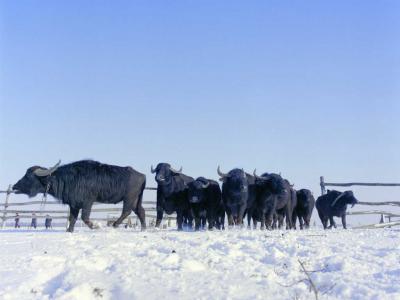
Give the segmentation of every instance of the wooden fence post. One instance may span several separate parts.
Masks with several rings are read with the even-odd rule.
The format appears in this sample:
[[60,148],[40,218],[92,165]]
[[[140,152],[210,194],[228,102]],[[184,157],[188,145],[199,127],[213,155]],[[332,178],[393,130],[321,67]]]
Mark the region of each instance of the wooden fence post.
[[324,195],[326,190],[325,189],[324,177],[322,176],[320,176],[320,181],[321,191],[321,195]]
[[11,193],[12,189],[12,185],[10,184],[8,187],[6,195],[5,205],[4,208],[2,220],[2,224],[1,228],[4,228],[6,221],[7,212],[9,197]]

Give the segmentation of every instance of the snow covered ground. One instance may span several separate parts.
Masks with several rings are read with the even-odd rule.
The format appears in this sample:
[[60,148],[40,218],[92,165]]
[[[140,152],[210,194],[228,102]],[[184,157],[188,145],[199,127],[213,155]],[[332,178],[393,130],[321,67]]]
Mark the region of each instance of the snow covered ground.
[[309,289],[309,283],[305,281],[306,275],[301,271],[299,260],[303,262],[319,292],[320,299],[400,299],[400,229],[340,230],[325,231],[317,229],[306,231],[291,231],[227,230],[223,232],[180,232],[168,230],[140,232],[129,229],[117,229],[105,228],[95,231],[78,228],[77,232],[70,234],[60,231],[0,230],[0,299],[239,299],[313,299],[314,295]]

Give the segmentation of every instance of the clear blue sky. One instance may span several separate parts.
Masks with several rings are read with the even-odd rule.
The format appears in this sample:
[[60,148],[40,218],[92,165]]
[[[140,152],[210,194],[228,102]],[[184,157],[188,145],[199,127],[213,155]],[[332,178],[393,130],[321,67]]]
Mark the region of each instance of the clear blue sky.
[[[307,187],[319,194],[318,182],[320,174],[332,181],[400,181],[400,1],[66,1],[1,1],[0,54],[0,185],[2,189],[23,175],[28,166],[39,164],[47,167],[60,159],[65,163],[85,158],[91,158],[107,163],[132,166],[148,175],[148,185],[156,185],[148,169],[160,161],[169,162],[177,169],[182,165],[187,175],[215,177],[218,163],[224,171],[241,166],[251,173],[255,167],[261,172],[280,172],[299,188]],[[400,196],[399,189],[385,189],[385,197]],[[360,190],[363,199],[381,191]]]

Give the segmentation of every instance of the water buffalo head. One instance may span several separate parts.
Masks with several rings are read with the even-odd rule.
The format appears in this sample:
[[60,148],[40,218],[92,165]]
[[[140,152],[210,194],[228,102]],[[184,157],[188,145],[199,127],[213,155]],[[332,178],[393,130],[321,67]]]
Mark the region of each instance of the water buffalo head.
[[240,169],[236,168],[225,174],[225,173],[221,172],[219,166],[217,170],[217,171],[220,177],[220,181],[222,181],[227,190],[232,196],[236,197],[236,196],[241,198],[246,197],[247,197],[248,189],[248,179],[246,174],[243,169]]
[[174,169],[167,163],[159,163],[155,169],[151,165],[151,172],[156,174],[155,177],[156,182],[161,185],[166,185],[170,183],[172,179],[172,177],[178,174],[181,174],[182,170],[182,166],[179,171]]
[[283,178],[280,175],[272,173],[265,173],[260,176],[256,175],[256,170],[254,170],[253,174],[255,178],[256,187],[267,190],[271,193],[276,194],[280,194],[284,192],[285,192],[285,182]]
[[13,189],[16,194],[25,194],[30,197],[34,197],[39,193],[45,193],[46,185],[45,181],[42,179],[48,176],[55,172],[61,163],[60,160],[56,165],[50,168],[49,169],[37,166],[30,167],[26,172],[26,173],[17,183],[13,185]]
[[346,191],[339,194],[339,196],[332,202],[331,206],[333,206],[341,199],[342,199],[343,203],[351,205],[351,207],[355,207],[353,206],[358,203],[358,201],[355,197],[352,191]]
[[190,203],[200,203],[205,201],[206,195],[206,190],[209,186],[210,185],[209,181],[205,178],[204,177],[200,177],[195,180],[189,183],[188,186],[188,198]]

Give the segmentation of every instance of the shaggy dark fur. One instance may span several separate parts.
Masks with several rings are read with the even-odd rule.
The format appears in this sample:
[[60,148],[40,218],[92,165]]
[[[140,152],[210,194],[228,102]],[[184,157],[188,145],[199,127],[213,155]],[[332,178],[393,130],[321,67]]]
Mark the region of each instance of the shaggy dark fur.
[[[335,190],[328,190],[327,194],[323,195],[319,197],[316,202],[316,208],[322,223],[325,229],[335,227],[336,229],[336,224],[334,221],[333,217],[341,217],[342,221],[343,228],[346,229],[346,213],[348,203],[353,207],[358,201],[354,196],[353,192],[351,191],[340,192]],[[330,226],[327,225],[329,219],[330,223]],[[335,202],[336,198],[338,200]]]
[[300,229],[302,229],[305,224],[305,228],[309,228],[311,216],[315,205],[315,201],[314,196],[313,196],[311,191],[307,189],[302,189],[298,191],[297,192],[297,204],[293,211],[293,215],[292,222],[295,229],[296,227],[296,222],[298,217],[299,221]]
[[255,214],[257,218],[252,219],[256,226],[256,221],[258,218],[261,222],[261,229],[267,228],[270,229],[277,226],[275,225],[277,220],[282,220],[278,223],[283,223],[283,219],[286,218],[286,229],[292,229],[292,218],[293,208],[296,204],[296,194],[289,182],[281,177],[280,175],[271,173],[272,174],[266,173],[256,178],[256,191]]
[[188,188],[188,184],[194,180],[193,178],[181,173],[173,171],[168,163],[159,163],[154,171],[155,173],[155,179],[158,183],[157,192],[157,214],[156,227],[160,227],[164,212],[171,214],[176,212],[177,216],[177,222],[178,230],[182,230],[183,226],[182,225],[185,218],[185,220],[191,228],[192,224],[192,218],[187,194]]
[[246,173],[241,169],[236,169],[231,170],[226,177],[220,178],[223,182],[222,187],[222,197],[225,208],[228,218],[228,222],[229,226],[238,225],[243,226],[243,218],[248,208],[252,207],[254,202],[255,196],[255,181],[254,177]]
[[145,175],[140,173],[129,167],[122,167],[104,164],[94,161],[88,160],[84,160],[61,166],[53,173],[49,176],[41,177],[35,175],[34,171],[41,167],[35,166],[28,169],[24,177],[17,182],[13,187],[16,192],[26,194],[30,197],[36,196],[39,193],[44,193],[48,182],[50,186],[48,193],[70,207],[70,222],[68,231],[72,232],[80,210],[82,208],[82,220],[92,229],[96,227],[90,220],[90,216],[91,208],[94,202],[109,203],[114,204],[123,201],[123,208],[121,216],[114,222],[113,226],[117,227],[130,214],[132,210],[138,215],[143,230],[146,226],[145,221],[145,212],[142,206],[142,201],[143,191],[145,187],[146,179]]
[[188,183],[188,197],[192,214],[195,220],[195,230],[199,230],[201,226],[204,226],[204,219],[207,219],[208,223],[208,227],[211,231],[214,227],[218,229],[223,229],[224,227],[225,213],[220,186],[219,186],[218,182],[203,177],[199,177],[195,181]]

